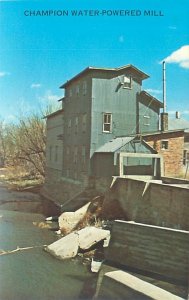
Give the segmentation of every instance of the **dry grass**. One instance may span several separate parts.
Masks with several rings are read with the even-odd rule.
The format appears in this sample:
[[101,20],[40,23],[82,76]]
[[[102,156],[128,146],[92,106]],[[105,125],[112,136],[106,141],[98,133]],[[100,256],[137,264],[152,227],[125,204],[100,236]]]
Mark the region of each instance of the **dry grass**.
[[[73,230],[79,230],[85,227],[89,226],[102,227],[103,222],[108,220],[109,221],[117,219],[128,220],[126,214],[120,205],[117,199],[107,199],[106,200],[104,196],[98,196],[91,200],[91,203],[88,208],[86,213]],[[65,236],[68,233],[64,232]]]
[[0,169],[0,180],[4,181],[8,186],[10,189],[17,190],[21,190],[19,191],[26,190],[30,190],[33,192],[38,192],[38,191],[41,186],[43,182],[43,179],[38,177],[39,178],[29,175],[23,168],[19,167],[6,167],[8,168],[4,168]]

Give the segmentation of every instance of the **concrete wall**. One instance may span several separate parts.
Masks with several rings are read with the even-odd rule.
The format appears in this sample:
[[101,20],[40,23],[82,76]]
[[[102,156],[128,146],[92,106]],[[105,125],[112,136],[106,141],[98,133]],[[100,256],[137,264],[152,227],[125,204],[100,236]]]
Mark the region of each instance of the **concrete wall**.
[[167,184],[162,184],[154,182],[149,183],[144,181],[140,180],[125,178],[117,178],[113,186],[106,195],[107,203],[109,198],[113,199],[117,199],[120,203],[127,215],[129,220],[149,224],[185,230],[189,230],[189,189],[176,186],[172,186]]
[[158,300],[179,300],[184,299],[177,296],[165,290],[147,282],[136,277],[128,273],[121,270],[117,270],[115,271],[107,272],[104,276],[98,293],[95,298],[99,300],[119,299],[132,300],[130,299],[139,300],[155,299]]
[[46,168],[46,178],[45,183],[42,190],[42,195],[49,199],[53,200],[53,201],[59,205],[63,204],[70,199],[74,197],[83,191],[88,185],[88,178],[84,176],[83,177],[81,173],[81,180],[74,180],[62,177],[61,171],[50,168]]
[[188,283],[189,267],[189,232],[185,231],[177,230],[142,224],[122,221],[115,221],[112,226],[110,243],[108,248],[106,248],[105,255],[106,259],[114,263],[116,263],[145,272],[149,272],[149,274],[159,275],[169,280]]

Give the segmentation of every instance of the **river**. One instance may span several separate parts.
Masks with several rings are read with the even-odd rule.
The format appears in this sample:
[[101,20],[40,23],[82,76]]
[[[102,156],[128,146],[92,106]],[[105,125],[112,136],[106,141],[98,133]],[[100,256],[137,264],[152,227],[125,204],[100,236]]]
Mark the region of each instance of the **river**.
[[[44,223],[45,218],[43,214],[29,213],[24,211],[22,204],[23,199],[28,199],[27,193],[21,194],[8,191],[5,187],[0,186],[0,209],[0,224],[0,251],[9,251],[17,248],[36,247],[3,255],[0,255],[0,300],[43,300],[54,299],[58,300],[75,299],[90,299],[95,287],[96,276],[89,272],[89,265],[84,263],[81,258],[62,261],[53,257],[43,249],[43,245],[48,245],[57,239],[56,234],[52,230],[45,228],[39,226]],[[19,207],[22,207],[22,212],[12,210],[15,209],[13,204],[15,199],[18,203],[21,197]],[[14,198],[10,204],[8,203],[11,195]]]

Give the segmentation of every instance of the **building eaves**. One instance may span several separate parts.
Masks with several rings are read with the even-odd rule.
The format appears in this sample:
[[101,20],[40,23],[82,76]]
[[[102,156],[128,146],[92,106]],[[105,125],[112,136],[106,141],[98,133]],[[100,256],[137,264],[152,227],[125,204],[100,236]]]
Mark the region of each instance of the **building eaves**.
[[148,75],[137,68],[131,64],[129,64],[124,66],[116,68],[106,68],[94,67],[90,66],[86,68],[82,71],[73,77],[62,85],[61,84],[60,88],[65,88],[71,83],[77,79],[88,73],[92,71],[96,71],[113,72],[117,73],[122,70],[127,70],[131,69],[138,73],[138,74],[143,80],[149,78],[149,75]]
[[114,139],[113,139],[106,143],[102,146],[98,148],[95,152],[96,153],[105,153],[110,152],[108,153],[113,153],[117,151],[122,147],[126,145],[128,143],[132,141],[135,137],[119,137]]
[[63,111],[65,110],[62,109],[58,110],[52,113],[45,116],[43,117],[45,118],[49,118],[63,113]]
[[151,95],[145,91],[143,91],[145,90],[141,91],[139,95],[151,101],[156,103],[160,108],[163,108],[163,103],[159,100]]
[[64,101],[65,99],[65,97],[63,97],[59,99],[58,102]]
[[152,132],[146,133],[142,133],[142,137],[152,136],[155,135],[167,134],[181,132],[185,132],[185,130],[183,129],[179,129],[175,130],[170,130],[162,131]]

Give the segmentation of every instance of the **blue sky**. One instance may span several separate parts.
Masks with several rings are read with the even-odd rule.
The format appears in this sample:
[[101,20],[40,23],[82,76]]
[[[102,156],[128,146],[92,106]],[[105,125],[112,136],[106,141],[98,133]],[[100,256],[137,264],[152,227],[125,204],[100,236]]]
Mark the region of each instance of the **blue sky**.
[[[128,64],[132,64],[151,76],[143,82],[143,88],[162,101],[162,68],[161,61],[166,59],[167,95],[167,110],[172,114],[178,109],[183,117],[189,120],[189,0],[124,0],[89,0],[74,0],[40,1],[0,1],[0,119],[7,122],[14,121],[19,112],[26,113],[38,109],[46,103],[55,102],[63,96],[63,90],[59,89],[60,85],[88,66],[105,67],[119,67]],[[71,9],[84,10],[136,10],[141,12],[141,16],[91,16],[75,17],[71,16]],[[51,10],[55,11],[68,10],[70,15],[64,17],[60,16],[25,16],[24,11],[43,11]],[[160,11],[164,16],[143,16],[144,10],[153,10],[158,15]]]

